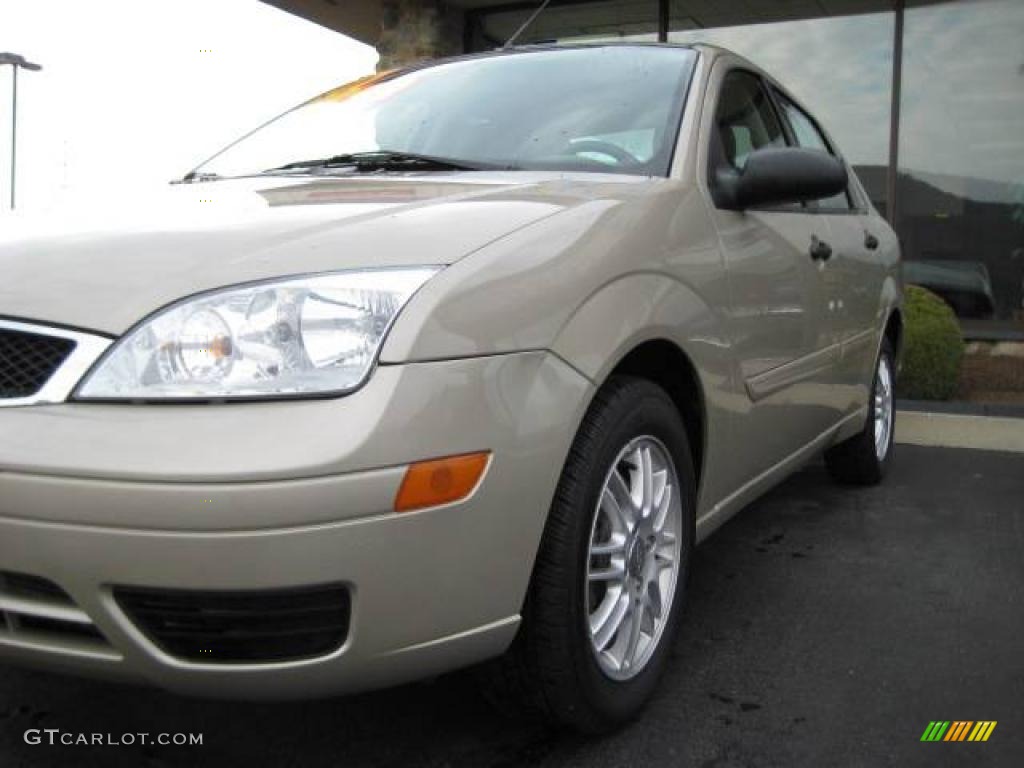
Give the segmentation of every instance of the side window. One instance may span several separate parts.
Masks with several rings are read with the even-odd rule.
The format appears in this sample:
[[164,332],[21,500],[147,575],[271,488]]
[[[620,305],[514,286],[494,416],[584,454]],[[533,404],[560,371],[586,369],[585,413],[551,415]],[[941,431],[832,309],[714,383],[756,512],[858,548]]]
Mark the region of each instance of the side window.
[[[783,113],[792,131],[797,146],[810,149],[815,149],[833,154],[824,137],[815,123],[805,112],[794,104],[784,95],[775,90],[775,95]],[[850,199],[846,191],[835,196],[817,201],[818,210],[851,210]]]
[[715,122],[723,161],[737,170],[742,170],[749,155],[752,151],[765,147],[786,145],[785,135],[768,95],[757,76],[739,70],[728,73],[723,83],[716,111]]

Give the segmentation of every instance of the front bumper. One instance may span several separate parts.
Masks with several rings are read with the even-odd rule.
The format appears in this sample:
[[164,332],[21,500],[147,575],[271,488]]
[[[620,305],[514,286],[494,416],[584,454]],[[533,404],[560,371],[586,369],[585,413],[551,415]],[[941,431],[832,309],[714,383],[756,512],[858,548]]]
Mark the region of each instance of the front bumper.
[[[387,685],[467,665],[502,652],[512,638],[554,486],[591,389],[589,382],[553,355],[542,352],[380,368],[365,389],[344,399],[212,406],[61,405],[0,411],[0,570],[42,577],[61,587],[102,636],[103,642],[19,630],[16,621],[0,626],[0,657],[50,668],[149,682],[183,693],[250,698],[324,695]],[[170,655],[129,617],[114,598],[114,587],[215,591],[273,590],[330,583],[346,585],[351,599],[351,619],[344,645],[322,656],[293,661],[221,663],[213,647],[209,660],[191,661]],[[397,515],[390,510],[406,466],[412,461],[479,450],[492,451],[489,468],[473,495],[457,504]]]

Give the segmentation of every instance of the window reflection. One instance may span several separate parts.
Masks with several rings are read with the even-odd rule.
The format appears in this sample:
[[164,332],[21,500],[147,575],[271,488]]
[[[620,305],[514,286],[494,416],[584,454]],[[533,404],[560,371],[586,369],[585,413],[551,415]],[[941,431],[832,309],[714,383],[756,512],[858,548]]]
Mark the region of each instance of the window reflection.
[[[517,40],[517,44],[563,42],[608,41],[657,42],[658,0],[593,0],[593,2],[553,4],[541,12]],[[514,10],[498,10],[485,14],[471,31],[472,49],[485,50],[502,46],[536,10],[539,2],[516,6]]]
[[[952,2],[908,0],[905,12],[896,199],[890,208],[887,201],[895,14],[887,2],[865,3],[862,7],[880,12],[828,17],[820,4],[771,4],[756,8],[744,3],[709,4],[700,0],[670,0],[668,41],[716,43],[749,58],[783,83],[816,117],[857,173],[874,205],[894,222],[903,243],[907,281],[923,284],[942,294],[955,307],[970,335],[987,329],[998,335],[1009,329],[1024,332],[1024,4],[1021,0],[979,0]],[[525,33],[520,42],[599,40],[657,40],[658,0],[596,0],[552,4]],[[519,6],[481,14],[470,26],[473,49],[499,46],[528,16],[533,7]],[[805,13],[811,18],[778,20]],[[643,137],[634,137],[639,152]]]
[[915,7],[906,10],[900,137],[897,227],[904,244],[907,279],[931,287],[954,305],[970,333],[982,328],[1021,328],[1024,273],[1024,16],[1024,4],[1016,0],[982,0],[978,2]]
[[673,3],[673,9],[680,8],[670,19],[669,41],[681,43],[703,42],[722,46],[746,57],[776,78],[818,118],[827,132],[834,138],[844,156],[855,168],[876,207],[885,213],[886,168],[888,163],[894,17],[892,13],[810,19],[709,29],[671,29],[676,26],[688,26],[691,20],[685,13],[686,3]]

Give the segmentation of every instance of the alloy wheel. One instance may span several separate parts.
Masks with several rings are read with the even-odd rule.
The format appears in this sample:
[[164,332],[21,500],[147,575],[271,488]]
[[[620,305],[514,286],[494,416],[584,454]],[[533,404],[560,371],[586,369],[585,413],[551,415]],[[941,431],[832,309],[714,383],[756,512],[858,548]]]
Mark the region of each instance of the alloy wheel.
[[893,424],[893,383],[890,363],[888,357],[883,354],[880,358],[874,388],[874,435],[876,456],[880,462],[884,460],[888,450]]
[[641,672],[656,649],[668,620],[681,567],[682,509],[679,479],[669,452],[657,438],[645,435],[632,440],[623,448],[607,473],[594,513],[586,564],[586,617],[591,648],[603,673],[614,680],[628,680]]

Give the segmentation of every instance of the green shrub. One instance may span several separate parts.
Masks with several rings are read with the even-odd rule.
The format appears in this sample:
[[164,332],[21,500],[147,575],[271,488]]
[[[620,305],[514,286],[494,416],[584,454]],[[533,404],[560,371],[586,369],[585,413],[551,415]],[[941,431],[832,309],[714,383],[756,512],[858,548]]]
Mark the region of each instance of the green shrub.
[[910,285],[905,290],[902,368],[897,388],[899,396],[912,399],[943,400],[951,398],[956,393],[964,350],[964,343],[959,323],[952,309],[943,299],[922,287]]

